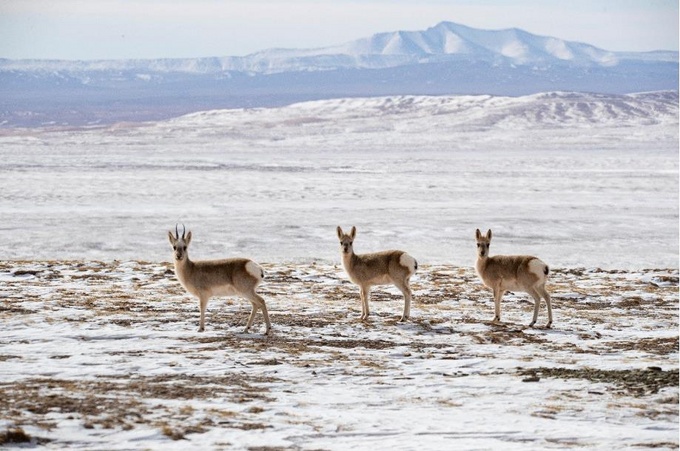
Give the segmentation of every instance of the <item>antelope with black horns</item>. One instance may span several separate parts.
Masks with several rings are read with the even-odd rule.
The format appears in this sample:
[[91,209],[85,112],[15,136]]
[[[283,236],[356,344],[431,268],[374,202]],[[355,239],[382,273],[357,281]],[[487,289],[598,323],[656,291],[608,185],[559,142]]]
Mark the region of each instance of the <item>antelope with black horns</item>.
[[205,313],[209,299],[214,296],[239,296],[251,301],[252,307],[244,332],[248,332],[254,320],[256,313],[261,309],[266,326],[265,334],[270,334],[271,325],[265,301],[256,291],[264,276],[263,269],[256,263],[251,260],[243,258],[234,258],[217,260],[191,261],[188,254],[188,248],[192,238],[191,230],[187,233],[183,225],[183,232],[180,238],[177,224],[174,236],[170,230],[168,236],[173,249],[175,274],[183,287],[191,294],[199,298],[200,314],[199,333],[205,330]]

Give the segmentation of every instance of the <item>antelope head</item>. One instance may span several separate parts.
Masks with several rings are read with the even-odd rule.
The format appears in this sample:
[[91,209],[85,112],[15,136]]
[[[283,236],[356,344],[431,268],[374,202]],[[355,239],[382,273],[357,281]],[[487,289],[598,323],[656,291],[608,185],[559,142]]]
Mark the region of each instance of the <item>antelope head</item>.
[[488,257],[489,253],[490,243],[492,237],[492,233],[490,228],[484,236],[478,228],[476,231],[477,253],[479,258],[484,258]]
[[183,224],[183,232],[180,238],[178,230],[178,225],[176,225],[175,236],[170,230],[168,233],[170,244],[172,245],[174,256],[177,261],[181,261],[185,259],[188,255],[187,250],[192,237],[191,230],[186,234],[186,229]]
[[356,235],[356,228],[353,226],[349,234],[344,233],[340,226],[337,226],[337,232],[338,238],[340,242],[341,250],[343,254],[353,254],[353,242]]

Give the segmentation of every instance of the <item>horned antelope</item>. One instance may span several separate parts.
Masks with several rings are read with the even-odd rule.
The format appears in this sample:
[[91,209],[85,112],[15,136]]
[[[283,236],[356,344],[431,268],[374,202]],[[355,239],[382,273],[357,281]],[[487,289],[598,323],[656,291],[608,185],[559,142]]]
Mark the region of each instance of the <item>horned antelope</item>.
[[194,262],[189,259],[188,248],[192,238],[192,233],[184,228],[180,238],[177,225],[175,235],[170,230],[168,233],[170,242],[173,248],[175,273],[181,284],[188,292],[199,299],[200,315],[199,332],[203,332],[205,324],[205,313],[209,298],[216,296],[241,296],[249,300],[253,306],[245,328],[244,333],[249,331],[258,310],[262,310],[266,327],[265,334],[269,334],[271,326],[265,301],[255,290],[264,277],[264,273],[261,267],[253,261],[243,258],[235,258],[218,260],[198,261]]
[[356,228],[353,226],[349,234],[345,234],[340,226],[337,226],[337,235],[340,242],[343,265],[351,281],[360,287],[360,294],[362,305],[362,311],[361,320],[367,320],[369,313],[370,286],[378,285],[393,284],[404,294],[404,310],[400,322],[406,321],[410,316],[410,306],[412,295],[409,284],[410,277],[416,272],[417,266],[416,260],[404,251],[392,250],[374,253],[357,255],[353,250],[353,244],[356,234]]
[[545,287],[549,273],[549,266],[535,256],[513,255],[506,256],[502,255],[490,257],[489,250],[492,233],[490,229],[484,236],[478,228],[476,232],[477,254],[476,270],[485,286],[493,290],[495,309],[494,323],[500,322],[501,316],[500,303],[505,291],[523,291],[533,297],[535,303],[532,321],[528,327],[533,327],[537,319],[541,297],[547,302],[548,318],[547,328],[551,327],[553,321],[550,296]]

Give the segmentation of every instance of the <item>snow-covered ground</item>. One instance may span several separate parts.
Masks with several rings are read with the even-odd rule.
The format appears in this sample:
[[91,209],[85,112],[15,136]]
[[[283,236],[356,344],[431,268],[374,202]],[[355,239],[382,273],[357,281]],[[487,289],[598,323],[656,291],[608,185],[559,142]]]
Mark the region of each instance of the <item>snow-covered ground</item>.
[[[404,302],[395,289],[374,290],[371,321],[361,323],[358,289],[349,283],[339,265],[308,264],[264,265],[267,276],[260,291],[267,301],[273,326],[272,337],[264,337],[262,317],[258,314],[252,334],[241,333],[250,310],[247,301],[214,299],[209,306],[205,333],[197,333],[198,303],[188,298],[174,278],[170,264],[130,262],[0,262],[0,322],[0,429],[52,449],[433,449],[585,449],[678,449],[678,270],[635,271],[556,270],[550,284],[555,316],[554,329],[526,328],[533,308],[524,294],[505,295],[502,326],[490,325],[494,304],[469,267],[422,266],[412,283],[415,296],[410,323],[397,323]],[[546,323],[545,307],[539,315],[539,326]]]
[[401,246],[421,262],[473,265],[475,228],[492,228],[495,233],[494,249],[498,253],[536,253],[553,266],[621,268],[678,267],[678,93],[657,93],[623,96],[565,93],[551,93],[517,98],[483,96],[346,99],[304,103],[283,108],[202,112],[168,121],[140,125],[128,124],[84,130],[4,129],[0,135],[0,213],[4,242],[0,252],[1,259],[87,258],[161,261],[170,258],[166,234],[178,221],[194,231],[193,255],[199,259],[243,254],[262,262],[338,261],[335,227],[358,226],[357,253]]
[[[56,449],[559,449],[678,449],[678,94],[653,93],[628,96],[552,93],[519,98],[477,97],[398,97],[311,102],[283,108],[202,112],[164,122],[81,129],[0,129],[0,325],[0,447],[22,440]],[[243,300],[212,299],[205,333],[196,333],[198,309],[173,276],[167,232],[179,222],[195,233],[190,254],[196,259],[246,255],[262,263],[268,275],[260,290],[268,302],[274,334],[264,338],[260,316],[253,334],[240,333],[250,309]],[[491,325],[492,301],[473,273],[475,228],[494,229],[493,253],[532,253],[551,264],[554,329],[527,329],[533,306],[522,293],[505,295],[502,326]],[[358,293],[341,270],[335,227],[357,225],[356,252],[398,247],[414,255],[422,266],[414,280],[413,321],[397,324],[402,301],[394,287],[374,292],[371,322],[360,323]]]

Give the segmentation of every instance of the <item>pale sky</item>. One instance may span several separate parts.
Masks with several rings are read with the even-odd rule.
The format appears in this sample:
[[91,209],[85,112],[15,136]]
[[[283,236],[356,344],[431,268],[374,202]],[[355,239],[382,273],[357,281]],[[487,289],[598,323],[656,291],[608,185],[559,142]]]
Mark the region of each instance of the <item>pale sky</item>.
[[423,30],[442,21],[450,21],[477,28],[487,29],[520,28],[535,34],[588,43],[607,50],[624,51],[678,50],[678,0],[299,0],[137,0],[0,0],[0,58],[21,59],[31,58],[72,60],[228,56],[240,56],[270,48],[313,48],[340,44],[381,32],[404,30]]

